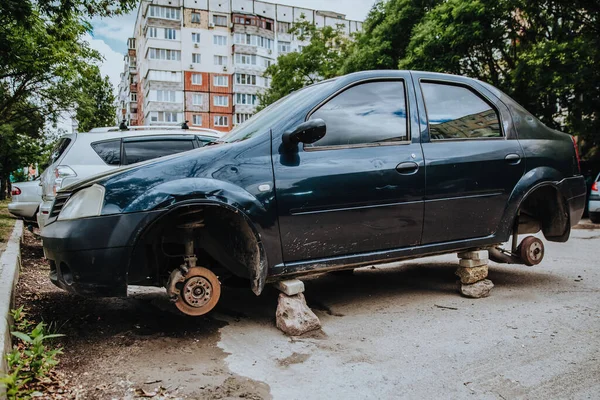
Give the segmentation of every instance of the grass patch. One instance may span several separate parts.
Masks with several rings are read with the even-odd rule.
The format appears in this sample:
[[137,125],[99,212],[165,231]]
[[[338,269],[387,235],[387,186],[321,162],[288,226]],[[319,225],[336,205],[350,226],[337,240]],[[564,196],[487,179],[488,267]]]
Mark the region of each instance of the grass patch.
[[0,244],[7,242],[13,229],[16,220],[15,217],[10,214],[7,207],[11,200],[7,199],[7,200],[0,201]]

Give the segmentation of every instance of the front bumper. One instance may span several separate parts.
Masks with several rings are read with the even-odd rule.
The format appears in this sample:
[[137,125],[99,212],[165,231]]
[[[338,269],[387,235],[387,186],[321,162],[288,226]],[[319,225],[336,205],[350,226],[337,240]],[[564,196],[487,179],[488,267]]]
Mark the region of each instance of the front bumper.
[[65,221],[54,221],[45,226],[42,235],[44,252],[51,265],[50,279],[54,284],[67,291],[91,297],[108,297],[127,296],[127,280],[132,250],[139,236],[145,227],[161,214],[160,210],[149,212],[103,216]]

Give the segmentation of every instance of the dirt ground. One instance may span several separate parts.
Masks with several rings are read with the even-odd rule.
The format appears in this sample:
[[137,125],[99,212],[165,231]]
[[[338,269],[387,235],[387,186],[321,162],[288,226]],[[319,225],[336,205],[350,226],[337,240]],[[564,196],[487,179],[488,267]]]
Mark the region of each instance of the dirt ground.
[[27,232],[23,248],[25,265],[18,288],[18,304],[27,304],[34,319],[50,322],[56,330],[67,335],[62,343],[65,349],[59,367],[67,382],[68,393],[65,397],[87,399],[130,399],[145,395],[156,398],[212,399],[217,398],[284,399],[447,398],[507,399],[512,398],[542,399],[555,398],[595,399],[600,391],[600,274],[598,258],[600,230],[576,230],[567,244],[546,243],[546,256],[541,266],[532,267],[491,264],[489,277],[496,285],[490,298],[474,300],[457,295],[455,279],[456,255],[450,255],[373,268],[362,268],[347,276],[326,275],[306,281],[306,299],[323,323],[323,330],[301,338],[288,338],[275,328],[274,315],[278,293],[270,287],[258,298],[248,288],[224,288],[221,302],[208,317],[190,318],[176,314],[162,291],[135,289],[127,299],[82,299],[55,288],[48,280],[40,245]]

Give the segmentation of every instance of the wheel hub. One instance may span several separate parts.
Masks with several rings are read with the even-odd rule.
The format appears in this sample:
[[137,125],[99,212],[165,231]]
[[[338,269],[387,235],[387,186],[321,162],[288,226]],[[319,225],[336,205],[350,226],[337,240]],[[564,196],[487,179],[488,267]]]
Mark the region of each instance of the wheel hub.
[[213,309],[219,300],[221,291],[221,285],[216,275],[211,271],[202,267],[191,267],[185,274],[179,269],[173,271],[169,280],[167,287],[167,291],[171,299],[179,310],[188,315],[199,316],[207,313]]
[[210,301],[212,293],[212,288],[210,282],[205,278],[200,276],[196,276],[186,280],[182,291],[183,299],[189,306],[196,307],[203,307]]

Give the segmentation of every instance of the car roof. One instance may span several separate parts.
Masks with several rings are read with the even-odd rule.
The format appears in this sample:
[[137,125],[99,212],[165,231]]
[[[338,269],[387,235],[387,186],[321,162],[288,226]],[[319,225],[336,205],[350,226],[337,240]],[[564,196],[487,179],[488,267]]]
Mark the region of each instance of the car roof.
[[177,135],[191,135],[208,137],[217,139],[225,134],[216,130],[201,128],[195,128],[183,129],[177,126],[138,126],[136,127],[131,127],[127,130],[121,130],[117,127],[107,127],[95,128],[88,132],[84,132],[80,133],[63,135],[62,138],[72,138],[82,139],[84,137],[90,141],[95,141],[122,138],[153,136],[162,135],[160,136]]

